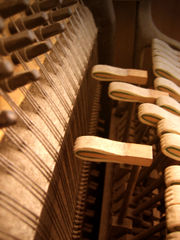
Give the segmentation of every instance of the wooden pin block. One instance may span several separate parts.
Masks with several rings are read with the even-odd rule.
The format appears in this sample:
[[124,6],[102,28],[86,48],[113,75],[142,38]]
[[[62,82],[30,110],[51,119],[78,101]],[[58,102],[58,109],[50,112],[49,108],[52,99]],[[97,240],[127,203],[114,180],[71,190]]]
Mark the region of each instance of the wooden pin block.
[[159,77],[154,80],[154,88],[161,91],[168,92],[169,94],[169,96],[173,97],[175,99],[179,102],[180,102],[180,87],[176,85],[173,81],[167,79],[165,78]]
[[156,104],[159,106],[170,112],[179,116],[180,114],[180,105],[174,98],[167,96],[160,96],[158,99],[157,97]]
[[92,69],[91,73],[92,77],[93,78],[100,81],[115,81],[126,82],[136,84],[145,85],[147,82],[147,71],[143,70],[131,69],[127,69],[119,68],[107,65],[95,65]]
[[180,117],[176,116],[178,115],[173,114],[158,106],[154,104],[148,103],[144,103],[139,106],[138,113],[139,120],[143,123],[147,125],[156,127],[158,122],[163,119],[167,119],[171,121],[180,121]]
[[165,201],[166,207],[168,207],[174,205],[180,205],[180,185],[173,185],[168,187],[167,187],[165,191]]
[[150,166],[152,162],[153,157],[152,154],[152,146],[139,144],[119,142],[94,136],[81,136],[76,139],[74,147],[74,152],[76,156],[77,157],[83,160],[98,162],[106,162],[123,163],[142,166]]
[[180,135],[180,126],[179,122],[180,124],[179,118],[177,122],[175,118],[172,122],[172,120],[164,119],[163,119],[159,121],[157,125],[157,130],[158,136],[160,136],[166,133],[174,133]]
[[172,165],[168,167],[165,170],[165,182],[167,187],[173,184],[180,184],[180,166],[178,165]]
[[180,205],[173,205],[166,208],[166,221],[167,229],[170,231],[179,231],[180,229]]
[[166,236],[166,240],[179,240],[180,238],[180,231],[176,231],[178,232],[172,232],[167,234]]
[[172,133],[165,133],[167,134],[163,134],[160,139],[161,147],[161,151],[162,149],[163,154],[175,160],[180,161],[180,135],[179,135]]
[[108,90],[109,97],[115,100],[121,101],[134,102],[138,102],[155,103],[158,98],[162,96],[168,96],[169,94],[164,92],[152,89],[148,89],[136,86],[131,84],[120,82],[113,82],[109,84],[109,92]]

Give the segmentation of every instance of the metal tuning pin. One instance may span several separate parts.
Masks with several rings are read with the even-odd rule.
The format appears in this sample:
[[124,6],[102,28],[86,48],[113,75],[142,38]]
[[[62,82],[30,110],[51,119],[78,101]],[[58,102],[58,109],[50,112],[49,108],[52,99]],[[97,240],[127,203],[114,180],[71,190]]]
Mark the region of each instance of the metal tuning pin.
[[38,26],[40,26],[46,24],[47,24],[48,20],[48,14],[44,12],[39,12],[41,13],[38,13],[28,16],[16,19],[14,22],[12,21],[9,22],[8,27],[11,34],[17,33],[17,27],[18,29],[18,30],[22,31],[26,29],[32,29]]
[[29,3],[29,0],[5,0],[0,2],[0,13],[1,17],[6,18],[7,18],[13,15],[26,9]]
[[[47,41],[39,43],[38,43],[23,49],[19,50],[18,52],[23,60],[26,62],[27,62],[40,55],[44,53],[49,51],[52,47],[52,46],[51,42]],[[12,60],[15,63],[13,64],[18,64],[20,63],[18,58],[14,52],[11,56]]]
[[4,27],[4,21],[2,17],[0,17],[0,33],[3,31]]
[[12,126],[12,125],[16,124],[17,120],[17,116],[14,112],[10,111],[1,111],[0,114],[0,129],[6,127]]
[[71,16],[72,14],[72,12],[70,8],[61,8],[61,9],[54,11],[51,10],[48,14],[49,18],[49,21],[52,23],[62,20]]
[[26,14],[28,15],[32,14],[32,11],[36,12],[45,11],[49,10],[56,7],[60,7],[62,3],[62,0],[44,0],[40,1],[37,1],[35,2],[30,6],[26,9]]
[[12,63],[10,61],[6,60],[0,59],[0,80],[4,78],[9,77],[12,75],[14,69]]
[[10,92],[31,82],[37,81],[40,77],[41,76],[39,71],[37,70],[31,70],[33,71],[24,72],[11,77],[0,82],[0,88],[7,92]]
[[77,3],[79,1],[75,0],[64,0],[61,6],[61,7],[65,7],[70,6]]
[[54,23],[54,24],[46,26],[47,27],[41,27],[36,30],[35,29],[35,33],[39,40],[43,41],[44,40],[50,37],[60,33],[64,31],[65,29],[64,25],[60,23]]
[[0,55],[4,55],[5,56],[14,51],[24,47],[35,42],[36,41],[36,37],[33,31],[29,30],[27,31],[21,32],[10,36],[8,37],[0,38]]

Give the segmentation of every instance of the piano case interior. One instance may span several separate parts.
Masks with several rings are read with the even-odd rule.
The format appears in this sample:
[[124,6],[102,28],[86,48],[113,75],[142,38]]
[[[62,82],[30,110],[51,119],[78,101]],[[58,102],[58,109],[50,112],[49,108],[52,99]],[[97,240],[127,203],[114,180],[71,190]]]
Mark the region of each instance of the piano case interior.
[[[180,191],[179,187],[180,181],[179,152],[180,146],[178,119],[180,69],[180,47],[179,18],[180,2],[176,0],[169,1],[157,0],[37,0],[0,0],[0,162],[0,240],[68,240],[72,239],[93,240],[151,240],[180,239]],[[95,139],[100,143],[92,153],[88,152],[85,159],[82,151],[77,157],[76,141],[81,138],[86,152],[91,147],[90,143],[86,145],[85,139]],[[121,142],[125,147],[124,156],[115,156],[113,144],[120,146]],[[137,157],[143,153],[144,149],[151,150],[149,164]],[[106,156],[106,150],[111,152],[111,143],[113,153]],[[98,66],[104,70],[97,73]],[[103,147],[103,152],[96,152]],[[110,90],[119,87],[115,92]],[[172,138],[174,145],[170,146]],[[148,159],[148,153],[144,158]],[[161,69],[157,68],[163,64]],[[168,125],[172,120],[172,125]]]

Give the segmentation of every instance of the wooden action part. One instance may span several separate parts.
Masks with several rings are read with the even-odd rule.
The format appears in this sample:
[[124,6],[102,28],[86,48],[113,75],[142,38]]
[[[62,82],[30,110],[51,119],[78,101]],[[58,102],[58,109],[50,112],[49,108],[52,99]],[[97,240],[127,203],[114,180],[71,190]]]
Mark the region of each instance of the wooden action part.
[[180,135],[179,135],[172,133],[165,133],[167,134],[163,134],[160,139],[161,147],[161,151],[162,149],[163,154],[175,160],[180,161]]
[[128,83],[144,85],[147,83],[147,71],[143,70],[133,69],[127,69],[119,68],[107,65],[95,65],[92,69],[91,74],[94,79],[101,81],[113,81],[128,82]]
[[175,184],[177,185],[173,185],[166,188],[165,193],[165,203],[166,207],[168,207],[174,205],[180,205],[180,185]]
[[177,122],[174,118],[174,120],[163,119],[159,121],[157,125],[157,127],[158,135],[161,136],[163,134],[168,133],[172,133],[179,134],[180,136],[180,130],[179,119]]
[[159,77],[163,77],[173,81],[174,82],[178,85],[180,85],[180,71],[179,67],[175,66],[172,62],[167,60],[162,57],[158,56],[154,56],[156,57],[153,57],[153,69],[155,76]]
[[177,100],[179,103],[180,101],[180,87],[176,85],[173,81],[167,79],[165,78],[159,77],[154,80],[154,88],[161,91],[168,92],[170,96]]
[[180,232],[178,231],[174,232],[172,232],[167,234],[166,236],[166,240],[179,240],[180,238]]
[[152,42],[152,52],[153,56],[163,56],[168,59],[168,58],[172,60],[176,60],[174,61],[178,62],[180,58],[180,51],[177,50],[172,48],[170,45],[163,41],[159,39],[153,39]]
[[147,124],[147,125],[156,127],[158,122],[163,119],[167,119],[171,121],[180,121],[180,119],[177,115],[173,114],[158,106],[154,104],[148,103],[144,103],[140,105],[138,111],[138,115],[139,119],[142,123]]
[[170,80],[171,80],[177,84],[180,85],[180,68],[179,70],[180,64],[180,51],[173,49],[166,43],[161,40],[155,39],[154,39],[152,43],[152,48],[153,66],[153,70],[155,75],[159,77],[164,77]]
[[109,84],[109,89],[108,93],[110,98],[115,99],[113,100],[132,102],[138,102],[155,103],[157,98],[161,97],[162,96],[168,96],[168,93],[152,89],[148,89],[136,86],[131,84],[120,82],[113,82]]
[[174,184],[180,184],[180,166],[178,165],[170,165],[172,166],[168,166],[165,170],[165,182],[167,187]]
[[167,229],[171,231],[179,231],[180,229],[180,205],[173,205],[166,208],[166,221]]
[[177,115],[178,117],[180,114],[180,103],[177,102],[174,98],[167,96],[160,96],[158,99],[157,97],[156,104],[162,108],[163,108],[168,111],[172,113]]
[[142,166],[149,166],[151,165],[153,156],[152,155],[152,146],[132,143],[127,143],[115,141],[94,136],[81,136],[76,139],[74,147],[74,152],[76,156],[77,157],[83,160],[99,162],[106,162],[123,163]]

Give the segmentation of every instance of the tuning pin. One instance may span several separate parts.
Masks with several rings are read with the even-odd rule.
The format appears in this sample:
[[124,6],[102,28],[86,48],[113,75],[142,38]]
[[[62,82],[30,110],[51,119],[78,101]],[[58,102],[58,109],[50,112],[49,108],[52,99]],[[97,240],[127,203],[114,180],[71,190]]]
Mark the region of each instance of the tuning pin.
[[64,0],[62,4],[61,3],[61,7],[65,7],[70,6],[77,3],[79,1],[75,0]]
[[0,82],[0,86],[4,91],[9,92],[13,91],[14,90],[31,82],[36,81],[40,78],[40,72],[37,70],[31,70],[33,71],[24,72],[17,75],[11,77]]
[[6,127],[14,125],[17,121],[17,116],[14,112],[10,111],[1,111],[0,114],[0,129]]
[[62,2],[62,0],[44,0],[40,1],[37,1],[35,2],[30,6],[26,9],[26,14],[28,15],[32,14],[32,11],[36,12],[45,11],[49,10],[56,7],[61,6]]
[[65,29],[64,25],[60,23],[54,23],[54,24],[46,26],[47,27],[40,27],[36,30],[34,31],[39,40],[43,41],[44,40],[50,37],[60,33],[64,31]]
[[0,32],[2,32],[4,28],[4,21],[2,17],[0,17]]
[[51,10],[48,14],[49,18],[49,21],[52,23],[62,20],[71,16],[72,14],[72,12],[70,8],[61,8],[61,9],[54,11]]
[[12,63],[7,60],[4,60],[0,59],[0,80],[4,78],[9,77],[12,75],[14,67],[13,69],[13,67]]
[[[13,23],[13,21],[9,22],[8,26],[10,33],[15,34],[13,33],[17,33],[17,29],[18,27],[18,30],[22,31],[26,29],[32,29],[36,27],[47,23],[48,21],[48,14],[44,12],[39,12],[41,13],[38,13],[28,16],[16,19]],[[17,28],[16,27],[17,25]]]
[[1,1],[0,6],[0,15],[4,18],[10,17],[11,16],[15,14],[24,10],[28,6],[29,2],[29,0],[3,0],[5,1]]
[[[23,49],[19,50],[18,52],[23,60],[27,62],[36,57],[50,50],[53,46],[51,42],[47,41],[39,43],[38,43]],[[11,56],[12,60],[15,63],[13,64],[18,64],[20,63],[18,57],[13,53]]]
[[36,37],[33,31],[28,30],[28,31],[21,32],[10,36],[8,37],[0,38],[0,54],[3,55],[7,55],[13,51],[17,50],[35,42],[36,41]]

